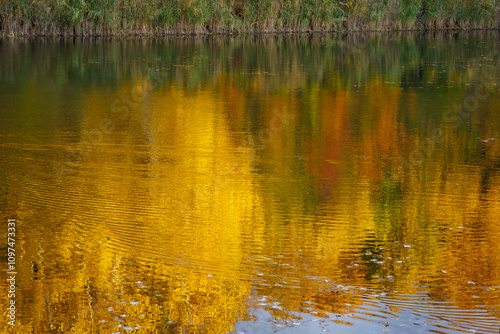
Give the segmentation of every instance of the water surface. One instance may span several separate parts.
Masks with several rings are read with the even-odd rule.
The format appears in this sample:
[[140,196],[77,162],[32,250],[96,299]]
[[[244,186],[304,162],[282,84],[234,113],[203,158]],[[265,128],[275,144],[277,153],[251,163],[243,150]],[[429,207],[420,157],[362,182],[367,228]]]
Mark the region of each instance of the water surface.
[[[270,333],[315,333],[325,331],[337,333],[498,333],[500,326],[500,163],[499,33],[483,33],[432,35],[374,35],[146,40],[20,40],[0,43],[0,203],[2,220],[17,219],[17,333],[54,333]],[[7,240],[1,237],[2,261],[7,264]],[[0,285],[6,292],[6,272],[2,269]],[[8,312],[2,307],[2,322]]]

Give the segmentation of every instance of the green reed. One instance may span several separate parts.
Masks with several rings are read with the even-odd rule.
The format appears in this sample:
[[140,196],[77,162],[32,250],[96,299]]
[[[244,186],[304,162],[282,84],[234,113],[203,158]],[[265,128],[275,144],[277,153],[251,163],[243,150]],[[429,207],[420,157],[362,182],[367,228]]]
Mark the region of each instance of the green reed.
[[273,32],[318,31],[387,30],[499,28],[500,0],[343,0],[185,0],[3,0],[0,4],[0,33],[4,35],[66,35],[181,34],[245,33]]

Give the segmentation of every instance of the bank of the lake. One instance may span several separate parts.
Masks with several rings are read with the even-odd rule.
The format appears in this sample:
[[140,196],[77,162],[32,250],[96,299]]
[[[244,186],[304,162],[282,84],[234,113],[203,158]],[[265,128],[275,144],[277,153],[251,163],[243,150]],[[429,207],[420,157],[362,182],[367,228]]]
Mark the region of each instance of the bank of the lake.
[[42,1],[30,0],[5,0],[0,3],[0,36],[8,37],[25,36],[101,36],[146,35],[224,34],[285,33],[304,32],[430,30],[445,30],[500,29],[500,0],[473,1],[469,0],[349,0],[345,1],[333,0],[295,0],[291,1],[273,0],[116,0],[46,0]]

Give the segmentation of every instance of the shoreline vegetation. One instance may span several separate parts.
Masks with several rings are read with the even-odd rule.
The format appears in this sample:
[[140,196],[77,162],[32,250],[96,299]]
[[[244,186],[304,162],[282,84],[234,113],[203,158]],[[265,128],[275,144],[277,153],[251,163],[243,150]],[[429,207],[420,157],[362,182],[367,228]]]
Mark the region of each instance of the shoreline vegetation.
[[2,0],[0,4],[0,36],[8,37],[31,36],[139,36],[237,34],[332,32],[426,30],[451,30],[500,29],[500,0],[298,0]]

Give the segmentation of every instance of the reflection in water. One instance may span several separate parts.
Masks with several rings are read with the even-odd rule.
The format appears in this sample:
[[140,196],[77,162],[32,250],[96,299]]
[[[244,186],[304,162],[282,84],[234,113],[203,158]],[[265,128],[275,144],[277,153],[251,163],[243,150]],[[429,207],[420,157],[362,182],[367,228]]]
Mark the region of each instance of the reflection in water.
[[445,334],[473,330],[496,333],[500,325],[500,225],[500,137],[498,45],[497,33],[421,36],[417,35],[232,39],[18,41],[0,44],[0,152],[4,167],[0,173],[2,220],[13,217],[18,220],[18,331],[23,332],[191,332],[222,333],[231,331],[264,332],[306,325],[311,330],[361,331],[385,328],[394,332],[420,333],[427,330]]

